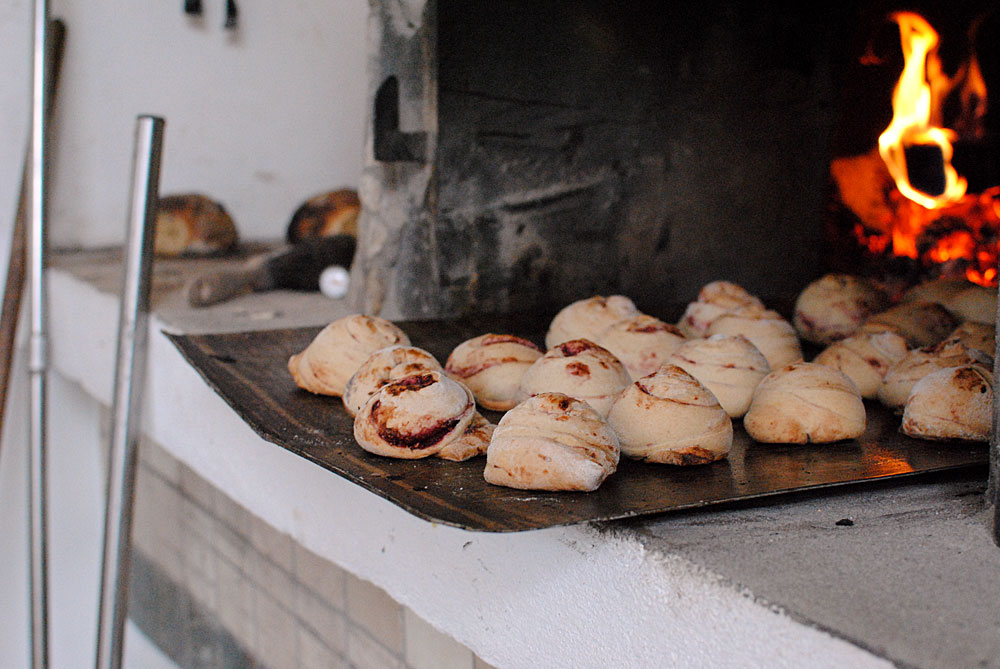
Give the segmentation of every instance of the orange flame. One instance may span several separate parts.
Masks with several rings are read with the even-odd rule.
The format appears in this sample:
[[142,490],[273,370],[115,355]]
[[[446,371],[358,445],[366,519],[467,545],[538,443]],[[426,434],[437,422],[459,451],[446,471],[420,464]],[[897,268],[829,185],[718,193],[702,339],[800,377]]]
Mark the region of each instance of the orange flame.
[[[940,101],[952,84],[943,73],[937,54],[938,34],[921,16],[909,12],[900,12],[891,16],[899,25],[905,67],[893,93],[893,119],[879,138],[879,151],[899,191],[908,198],[928,209],[940,208],[957,201],[966,193],[967,181],[958,175],[951,163],[955,133],[949,129],[940,127]],[[945,189],[940,195],[928,194],[913,187],[909,180],[905,154],[906,146],[935,145],[940,149],[944,163]]]

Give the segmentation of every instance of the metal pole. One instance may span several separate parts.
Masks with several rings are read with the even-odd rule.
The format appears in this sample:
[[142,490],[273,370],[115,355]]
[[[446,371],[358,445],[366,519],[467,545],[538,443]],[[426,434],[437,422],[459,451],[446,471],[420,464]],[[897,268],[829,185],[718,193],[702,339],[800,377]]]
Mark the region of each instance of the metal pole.
[[45,237],[45,145],[46,135],[45,110],[47,102],[45,48],[47,39],[48,11],[46,0],[35,0],[33,18],[31,133],[30,242],[29,248],[31,329],[29,348],[29,370],[31,381],[29,441],[29,500],[31,647],[31,664],[36,669],[48,667],[47,553],[46,474],[46,410],[47,335],[46,288],[44,283]]
[[155,214],[158,194],[159,171],[164,121],[153,116],[140,116],[137,120],[133,167],[129,229],[126,243],[124,284],[121,299],[108,476],[98,626],[96,665],[97,669],[117,669],[121,664],[129,582],[132,519],[140,421],[141,395],[144,386]]

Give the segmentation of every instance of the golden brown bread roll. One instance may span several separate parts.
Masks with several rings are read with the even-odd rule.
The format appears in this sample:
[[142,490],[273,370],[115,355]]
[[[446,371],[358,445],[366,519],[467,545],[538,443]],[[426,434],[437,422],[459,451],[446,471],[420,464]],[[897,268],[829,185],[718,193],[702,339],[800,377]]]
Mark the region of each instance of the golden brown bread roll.
[[605,349],[585,339],[564,342],[551,349],[528,368],[522,376],[518,393],[520,401],[541,393],[559,392],[589,403],[603,418],[619,394],[631,381],[627,371],[618,359]]
[[587,339],[594,341],[604,330],[621,320],[640,314],[631,299],[621,295],[597,296],[577,301],[563,308],[553,319],[545,338],[545,346],[550,349],[564,342],[577,339]]
[[819,344],[828,344],[852,335],[869,317],[886,309],[889,305],[888,296],[871,282],[863,278],[842,274],[829,274],[808,285],[798,297],[795,306],[793,325],[804,340]]
[[901,430],[907,435],[927,439],[958,439],[984,442],[989,441],[992,426],[993,398],[992,374],[977,366],[962,366],[939,369],[927,375],[915,384],[907,400],[903,415]]
[[338,234],[357,236],[357,221],[361,208],[361,203],[357,193],[350,189],[339,189],[312,197],[300,206],[294,213],[288,226],[286,236],[289,242],[294,243],[307,238],[330,236]]
[[471,421],[462,435],[451,441],[435,454],[436,457],[452,461],[464,461],[477,456],[486,454],[493,433],[497,427],[476,411]]
[[382,387],[369,400],[354,419],[354,437],[364,450],[382,456],[406,459],[422,458],[437,454],[453,441],[463,436],[476,413],[474,398],[468,389],[440,372],[426,371],[391,382]]
[[485,409],[503,411],[513,408],[518,400],[518,390],[523,373],[544,354],[535,344],[528,340],[513,335],[499,334],[486,334],[463,342],[452,351],[446,363],[446,369],[449,374],[466,385],[473,393],[478,403]]
[[441,366],[431,353],[417,347],[402,345],[395,345],[376,350],[362,363],[348,381],[343,396],[343,403],[350,416],[356,416],[370,397],[376,393],[378,389],[390,382],[426,370],[441,371]]
[[720,334],[745,336],[765,356],[771,369],[774,370],[802,359],[802,351],[795,329],[775,311],[753,307],[745,307],[721,316],[713,322],[708,331],[708,336]]
[[597,489],[606,478],[616,471],[620,455],[618,437],[599,414],[588,404],[560,393],[542,393],[527,400],[506,413],[497,425],[488,449],[484,478],[489,483],[518,489],[591,491]]
[[756,441],[768,443],[824,443],[857,438],[865,431],[866,415],[861,396],[853,382],[838,370],[813,363],[800,362],[774,371],[763,380],[756,390],[749,410],[744,419],[744,425],[749,435]]
[[307,348],[289,359],[288,368],[295,382],[299,387],[314,393],[341,397],[345,391],[347,383],[364,361],[377,350],[397,344],[409,345],[410,341],[406,334],[391,322],[377,317],[362,315],[351,315],[332,322],[319,332]]
[[688,340],[673,353],[668,362],[682,368],[712,392],[730,417],[742,417],[748,410],[753,393],[760,381],[771,371],[765,356],[745,337],[718,334],[705,339]]
[[895,410],[902,410],[915,384],[926,375],[943,368],[971,365],[977,366],[985,370],[992,370],[992,359],[980,350],[970,348],[959,341],[945,341],[938,345],[910,351],[907,355],[888,370],[879,389],[877,397],[886,406]]
[[854,382],[863,398],[874,399],[877,395],[884,378],[890,367],[904,358],[908,352],[906,341],[903,337],[891,332],[859,333],[834,343],[829,346],[815,358],[813,362],[838,369]]
[[623,456],[648,462],[682,465],[706,464],[726,457],[732,445],[733,431],[731,419],[711,392],[680,367],[667,364],[658,371],[631,384],[614,403],[608,416],[608,422],[618,435]]
[[158,198],[155,221],[154,251],[157,256],[170,257],[185,255],[205,256],[218,254],[231,250],[237,244],[237,232],[234,222],[222,205],[200,194],[182,194]]
[[910,301],[895,306],[868,319],[859,330],[863,332],[893,332],[904,337],[911,348],[931,346],[943,341],[959,322],[941,304],[928,302]]
[[624,319],[604,330],[598,337],[596,343],[609,351],[622,362],[632,379],[639,379],[656,371],[685,340],[684,335],[674,326],[648,315],[640,314]]
[[689,304],[679,322],[678,327],[685,336],[693,338],[706,336],[712,323],[721,316],[746,307],[765,309],[761,300],[738,285],[727,281],[714,281],[704,286],[699,293],[697,300]]

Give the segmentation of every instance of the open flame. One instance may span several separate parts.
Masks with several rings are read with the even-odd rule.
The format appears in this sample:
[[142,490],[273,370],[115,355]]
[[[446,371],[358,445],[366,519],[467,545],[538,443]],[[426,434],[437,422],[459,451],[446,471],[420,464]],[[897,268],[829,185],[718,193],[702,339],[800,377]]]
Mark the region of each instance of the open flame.
[[[986,86],[974,53],[951,78],[945,73],[937,52],[939,36],[926,20],[912,12],[899,12],[890,16],[898,25],[905,65],[892,95],[893,118],[878,140],[877,153],[834,160],[830,168],[843,202],[862,221],[854,227],[855,236],[871,253],[910,257],[927,266],[948,264],[949,270],[963,269],[969,281],[991,286],[997,284],[997,253],[1000,242],[1000,186],[977,194],[967,194],[967,182],[952,165],[953,143],[960,133],[944,126],[942,110],[946,99],[953,94],[961,102],[961,113],[953,122],[964,138],[982,137],[982,121],[986,111]],[[921,159],[934,170],[934,178],[928,180],[940,189],[912,183],[910,171],[914,159]]]

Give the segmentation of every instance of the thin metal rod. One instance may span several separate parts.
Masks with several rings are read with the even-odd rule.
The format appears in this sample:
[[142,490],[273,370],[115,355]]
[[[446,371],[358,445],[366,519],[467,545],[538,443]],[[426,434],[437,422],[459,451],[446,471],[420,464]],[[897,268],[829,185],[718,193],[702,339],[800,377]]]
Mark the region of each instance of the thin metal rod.
[[141,397],[145,376],[150,290],[155,216],[164,120],[153,116],[140,116],[137,120],[133,166],[129,227],[126,243],[124,281],[120,309],[115,383],[113,401],[100,595],[96,663],[97,669],[118,669],[121,665],[128,596],[131,548],[131,533],[140,423]]
[[30,556],[31,664],[36,669],[48,667],[48,590],[46,480],[46,404],[47,338],[46,287],[44,281],[44,267],[46,244],[45,213],[45,148],[46,136],[47,74],[45,47],[47,41],[48,11],[46,0],[35,0],[33,19],[31,132],[30,243],[29,247],[31,330],[29,346],[29,369],[31,380],[28,472]]

